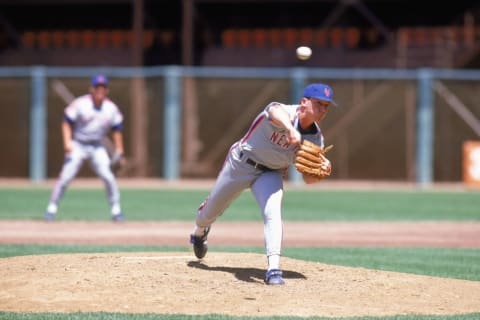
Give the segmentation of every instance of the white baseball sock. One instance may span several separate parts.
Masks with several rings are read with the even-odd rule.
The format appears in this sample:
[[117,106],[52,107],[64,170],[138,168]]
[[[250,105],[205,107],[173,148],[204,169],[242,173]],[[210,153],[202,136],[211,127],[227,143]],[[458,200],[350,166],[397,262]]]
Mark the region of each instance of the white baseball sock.
[[268,256],[268,270],[277,269],[279,269],[280,263],[280,255],[275,254],[273,255]]
[[121,213],[121,208],[119,204],[117,203],[118,204],[113,204],[111,210],[112,215],[117,215]]
[[49,204],[47,208],[47,212],[51,214],[56,214],[57,212],[57,205],[54,203],[49,203]]
[[195,226],[192,233],[193,235],[198,236],[200,237],[204,235],[205,231],[206,228],[202,227]]

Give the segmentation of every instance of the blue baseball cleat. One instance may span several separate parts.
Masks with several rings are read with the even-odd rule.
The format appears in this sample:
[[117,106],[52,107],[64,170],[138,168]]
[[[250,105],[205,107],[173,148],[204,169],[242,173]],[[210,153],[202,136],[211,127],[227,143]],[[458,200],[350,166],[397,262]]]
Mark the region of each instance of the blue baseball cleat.
[[51,222],[55,220],[55,214],[48,212],[46,212],[44,216],[44,221],[49,222]]
[[266,272],[266,274],[265,283],[268,285],[284,285],[285,283],[283,279],[282,278],[283,273],[281,270],[277,269],[272,269]]
[[112,221],[115,222],[124,222],[125,220],[123,213],[118,213],[120,214],[112,215]]

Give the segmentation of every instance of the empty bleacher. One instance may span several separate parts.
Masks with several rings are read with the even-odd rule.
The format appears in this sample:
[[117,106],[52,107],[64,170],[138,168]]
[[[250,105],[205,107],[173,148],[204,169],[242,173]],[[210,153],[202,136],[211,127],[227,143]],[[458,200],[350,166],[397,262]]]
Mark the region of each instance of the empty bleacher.
[[[112,48],[116,49],[127,48],[131,48],[134,43],[134,33],[130,30],[90,30],[67,30],[66,31],[56,30],[25,31],[22,35],[22,44],[24,48],[29,49],[90,49],[94,48],[99,49]],[[160,31],[156,34],[153,30],[147,30],[143,32],[143,38],[141,42],[144,49],[151,48],[156,36],[159,41],[164,41],[164,37],[160,33],[169,31]]]
[[254,66],[286,66],[299,65],[292,50],[297,46],[304,45],[312,47],[314,54],[310,60],[301,63],[306,66],[339,67],[382,67],[401,68],[434,67],[446,68],[463,66],[480,51],[480,28],[461,26],[428,27],[403,27],[387,36],[383,35],[375,28],[340,27],[324,28],[282,28],[260,29],[229,28],[223,31],[221,37],[221,46],[207,49],[204,55],[204,65],[231,65]]
[[290,49],[300,45],[322,48],[345,48],[354,49],[359,47],[362,34],[367,39],[373,41],[367,45],[375,46],[375,38],[368,37],[368,32],[374,32],[374,30],[363,30],[354,27],[344,28],[335,27],[337,28],[320,29],[308,28],[279,28],[263,29],[259,28],[249,29],[237,29],[233,28],[224,30],[221,35],[222,43],[222,47],[230,49],[235,48],[283,48]]
[[[382,67],[405,68],[428,67],[461,67],[478,54],[480,50],[480,27],[460,26],[437,27],[401,27],[387,37],[374,28],[345,27],[317,28],[229,28],[220,32],[218,42],[205,46],[204,52],[197,52],[201,57],[200,65],[263,66],[294,66],[299,64],[293,53],[296,46],[304,45],[312,47],[314,54],[311,59],[301,63],[306,66],[339,67]],[[21,45],[15,49],[3,51],[0,55],[0,64],[24,65],[33,64],[83,65],[105,63],[112,65],[129,65],[135,40],[132,30],[121,29],[103,30],[84,29],[86,30],[38,30],[26,31],[21,34]],[[151,52],[150,56],[161,56],[161,49],[168,49],[170,54],[180,56],[181,49],[178,45],[180,36],[180,30],[160,30],[150,29],[144,31],[140,40],[144,52]],[[99,57],[100,63],[93,58]]]

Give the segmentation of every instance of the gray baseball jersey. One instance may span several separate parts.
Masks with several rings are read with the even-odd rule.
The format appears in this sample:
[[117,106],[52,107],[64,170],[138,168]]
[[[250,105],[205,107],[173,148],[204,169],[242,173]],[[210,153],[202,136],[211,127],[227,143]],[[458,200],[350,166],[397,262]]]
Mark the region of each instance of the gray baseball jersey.
[[276,102],[272,102],[258,115],[245,135],[238,143],[238,148],[245,154],[253,160],[266,166],[272,169],[278,169],[285,168],[294,163],[296,151],[298,150],[298,146],[290,145],[287,141],[287,134],[285,129],[275,126],[268,118],[268,109],[274,105],[280,105],[290,116],[291,121],[293,125],[302,135],[302,137],[323,147],[323,136],[318,125],[314,124],[315,129],[308,133],[302,133],[300,128],[298,122],[299,121],[298,110],[299,105],[287,105]]

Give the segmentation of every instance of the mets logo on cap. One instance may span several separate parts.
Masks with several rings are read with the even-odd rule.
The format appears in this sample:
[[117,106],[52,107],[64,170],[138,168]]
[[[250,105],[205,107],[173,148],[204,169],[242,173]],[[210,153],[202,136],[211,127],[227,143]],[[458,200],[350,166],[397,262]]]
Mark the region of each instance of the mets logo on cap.
[[331,95],[331,90],[327,87],[324,88],[324,93],[326,97],[330,97]]

